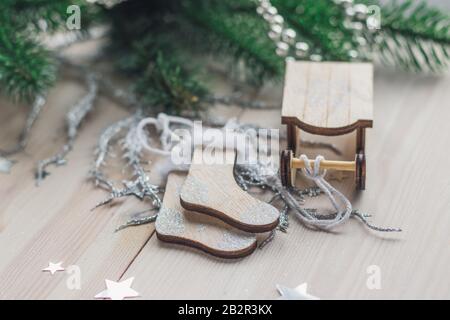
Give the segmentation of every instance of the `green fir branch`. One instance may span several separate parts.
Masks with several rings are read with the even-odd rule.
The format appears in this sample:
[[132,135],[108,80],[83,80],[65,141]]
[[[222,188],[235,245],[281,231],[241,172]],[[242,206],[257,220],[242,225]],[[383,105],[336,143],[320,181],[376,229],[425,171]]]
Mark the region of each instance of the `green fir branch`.
[[418,3],[411,0],[407,0],[403,2],[393,1],[386,5],[381,7],[381,29],[379,33],[375,38],[374,49],[380,53],[380,60],[385,64],[390,66],[395,65],[402,67],[404,69],[417,72],[440,72],[446,69],[450,62],[450,15],[435,8],[431,7],[422,1]]
[[201,28],[197,35],[203,38],[203,42],[205,49],[221,58],[231,57],[235,65],[240,61],[244,61],[245,71],[249,82],[260,86],[264,81],[275,78],[280,78],[284,71],[284,60],[275,54],[275,44],[267,37],[268,27],[265,21],[260,18],[256,13],[256,7],[252,1],[241,1],[243,0],[225,2],[216,0],[208,1],[184,1],[183,12],[185,17]]
[[90,4],[84,0],[1,0],[2,4],[0,6],[5,13],[9,15],[17,31],[18,30],[26,30],[36,32],[43,32],[41,31],[52,32],[66,28],[66,21],[68,17],[67,8],[72,5],[77,5],[80,9],[82,16],[82,29],[86,30],[94,21],[100,19],[100,15],[97,6]]
[[32,100],[35,96],[46,92],[53,84],[56,78],[57,67],[51,53],[38,42],[39,34],[53,32],[66,29],[67,9],[69,5],[79,5],[82,13],[82,30],[86,30],[90,23],[99,17],[95,6],[90,5],[81,0],[1,0],[0,5],[0,90],[15,100]]
[[[203,109],[202,101],[207,92],[206,86],[199,79],[199,73],[193,62],[192,37],[186,34],[189,28],[183,24],[183,17],[178,15],[175,11],[159,2],[132,1],[123,3],[115,7],[110,13],[112,24],[111,42],[108,51],[114,52],[115,61],[120,70],[130,77],[135,84],[133,86],[141,104],[155,112],[161,110],[178,114],[191,111],[198,112]],[[123,20],[124,11],[130,20]]]
[[165,55],[161,52],[158,52],[154,63],[150,64],[143,74],[138,78],[135,88],[136,92],[144,104],[151,107],[156,111],[164,111],[175,114],[182,114],[191,111],[198,112],[202,110],[204,106],[202,103],[203,99],[207,92],[206,88],[194,77],[192,73],[186,72],[186,69],[181,66],[180,62],[169,56]]
[[419,38],[428,40],[446,45],[450,45],[450,15],[428,5],[425,1],[416,2],[408,0],[400,4],[398,1],[393,1],[389,4],[383,7],[382,12],[382,28],[403,36],[406,38]]
[[9,25],[5,16],[0,14],[3,18],[0,27],[0,81],[1,91],[15,100],[24,100],[31,101],[36,95],[44,93],[54,83],[56,76],[56,70],[55,65],[48,51],[31,39],[18,32],[13,32],[13,27]]

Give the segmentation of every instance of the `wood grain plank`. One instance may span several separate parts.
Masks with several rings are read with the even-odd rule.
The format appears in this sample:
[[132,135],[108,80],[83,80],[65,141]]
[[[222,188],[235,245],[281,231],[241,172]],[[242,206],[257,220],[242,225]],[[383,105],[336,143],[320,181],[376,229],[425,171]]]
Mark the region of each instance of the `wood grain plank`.
[[286,61],[286,69],[283,93],[283,103],[282,114],[286,117],[296,117],[303,116],[307,98],[309,85],[308,82],[310,70],[310,65],[296,62],[294,61]]
[[331,68],[330,75],[330,83],[328,95],[327,118],[325,124],[325,126],[329,128],[340,127],[354,122],[350,117],[350,96],[348,92],[350,80],[350,74],[352,70],[348,64],[336,64]]
[[356,63],[352,65],[350,73],[350,97],[349,118],[349,122],[353,123],[359,120],[367,120],[371,121],[373,118],[373,85],[372,81],[373,75],[373,65],[366,63]]
[[309,66],[310,70],[309,74],[307,90],[307,95],[304,107],[304,111],[301,120],[306,123],[318,127],[326,127],[327,123],[329,103],[330,99],[329,95],[330,89],[330,79],[332,71],[332,66],[329,64],[322,64],[314,63]]

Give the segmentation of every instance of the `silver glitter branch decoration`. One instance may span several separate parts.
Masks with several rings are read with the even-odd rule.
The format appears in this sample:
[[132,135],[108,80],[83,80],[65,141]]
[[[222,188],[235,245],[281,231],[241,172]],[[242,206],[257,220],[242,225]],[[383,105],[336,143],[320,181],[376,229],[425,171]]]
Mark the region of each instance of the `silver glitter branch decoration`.
[[[155,222],[158,216],[158,214],[154,214],[154,215],[147,216],[139,218],[134,218],[129,220],[124,224],[116,228],[116,232],[131,226],[137,226],[150,223]],[[154,211],[152,210],[146,210],[149,211]],[[138,215],[139,213],[135,214]]]
[[124,152],[124,158],[128,161],[128,165],[132,167],[134,175],[136,179],[133,183],[139,188],[142,193],[142,198],[147,197],[151,199],[152,203],[155,208],[161,208],[162,202],[158,194],[162,189],[158,186],[154,185],[149,182],[149,178],[144,169],[142,165],[142,161],[141,157],[142,151],[142,145],[137,135],[137,126],[139,122],[140,118],[137,118],[125,138],[123,144]]
[[36,182],[38,186],[49,173],[46,169],[49,165],[54,165],[58,166],[66,164],[66,155],[72,150],[80,125],[94,106],[94,102],[98,92],[98,86],[95,74],[89,73],[86,78],[88,93],[66,114],[67,134],[67,141],[60,152],[51,157],[38,162],[36,174]]
[[82,122],[85,118],[88,113],[92,111],[94,104],[95,98],[97,97],[98,87],[97,81],[93,73],[88,74],[86,79],[88,91],[87,95],[82,98],[75,106],[75,107],[70,110],[66,116],[67,125],[68,129],[68,137],[69,141],[73,141],[78,133],[78,129]]
[[134,122],[135,116],[132,116],[114,123],[105,129],[100,136],[97,148],[95,152],[96,154],[96,158],[94,164],[94,168],[90,171],[95,181],[96,185],[104,184],[107,189],[112,189],[113,187],[112,182],[108,181],[100,169],[106,164],[106,160],[110,152],[111,146],[115,139],[124,129],[129,128],[132,123]]
[[[109,196],[104,200],[97,204],[93,209],[110,203],[116,199],[124,197],[133,196],[141,200],[150,199],[153,207],[147,211],[158,211],[162,204],[162,201],[159,195],[162,191],[162,188],[149,182],[149,178],[142,165],[141,152],[142,154],[142,147],[136,133],[137,125],[142,118],[142,113],[139,109],[135,115],[120,121],[108,127],[102,134],[99,141],[96,153],[97,155],[92,175],[97,185],[101,184],[105,188],[109,191]],[[126,129],[128,130],[124,138],[121,142],[123,153],[123,157],[126,161],[128,166],[132,168],[133,172],[133,180],[123,180],[123,188],[116,188],[113,182],[109,180],[101,171],[101,167],[105,164],[105,160],[108,156],[112,142],[119,133]],[[156,220],[157,214],[144,217],[134,218],[128,221],[123,225],[118,227],[116,231],[132,226],[153,222]]]

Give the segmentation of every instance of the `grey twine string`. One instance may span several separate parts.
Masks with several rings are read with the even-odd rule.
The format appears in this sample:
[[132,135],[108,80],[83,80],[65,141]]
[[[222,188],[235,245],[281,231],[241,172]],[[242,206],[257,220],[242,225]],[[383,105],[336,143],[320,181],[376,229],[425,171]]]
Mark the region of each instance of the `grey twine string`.
[[[293,212],[302,223],[308,227],[324,230],[329,230],[345,222],[351,217],[357,218],[370,229],[381,232],[401,232],[402,230],[398,228],[380,227],[373,225],[368,221],[369,215],[363,214],[357,210],[353,210],[350,202],[344,195],[329,184],[324,178],[326,171],[320,172],[320,163],[323,159],[322,155],[316,158],[314,171],[310,166],[306,156],[301,157],[305,163],[306,168],[302,170],[306,177],[314,181],[319,188],[329,197],[337,213],[323,215],[317,214],[315,210],[310,210],[301,206],[301,204],[295,196],[293,192],[282,186],[280,178],[276,175],[268,177],[264,180],[264,184],[270,187],[274,191],[276,195],[280,197],[289,208],[286,212]],[[335,196],[339,197],[345,210],[340,210]]]
[[[314,168],[312,168],[308,158],[306,155],[302,154],[299,158],[304,161],[305,167],[302,171],[306,178],[313,181],[322,191],[328,198],[337,212],[331,218],[323,219],[319,219],[317,215],[313,215],[305,209],[302,213],[301,219],[310,226],[316,227],[322,229],[331,229],[343,223],[349,219],[352,213],[352,206],[349,200],[344,195],[325,180],[326,170],[320,170],[320,165],[324,158],[323,156],[319,155],[315,158],[314,164]],[[340,198],[340,205],[336,198]],[[298,215],[298,210],[293,211]]]

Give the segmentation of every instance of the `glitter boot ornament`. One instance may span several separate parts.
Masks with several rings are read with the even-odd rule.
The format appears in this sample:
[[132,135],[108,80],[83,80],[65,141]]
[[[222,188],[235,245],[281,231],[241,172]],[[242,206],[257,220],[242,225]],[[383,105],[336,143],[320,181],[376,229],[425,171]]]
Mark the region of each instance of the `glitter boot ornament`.
[[216,217],[233,226],[241,230],[249,232],[259,233],[271,231],[278,226],[279,220],[279,213],[277,209],[271,205],[261,201],[253,197],[239,187],[233,175],[234,163],[236,156],[235,150],[230,149],[223,151],[217,147],[214,151],[214,163],[205,158],[208,154],[204,154],[201,147],[197,147],[194,152],[192,162],[188,176],[181,190],[180,197],[180,201],[183,208]]
[[218,219],[205,215],[198,214],[184,209],[180,204],[179,195],[181,187],[185,179],[186,174],[182,173],[171,173],[168,178],[163,204],[155,223],[157,238],[163,241],[180,244],[196,248],[216,256],[224,258],[238,258],[246,256],[250,254],[256,249],[257,245],[256,236],[236,229],[224,223]]

